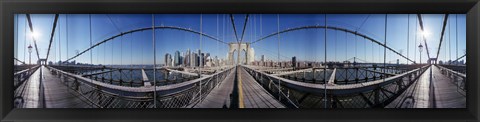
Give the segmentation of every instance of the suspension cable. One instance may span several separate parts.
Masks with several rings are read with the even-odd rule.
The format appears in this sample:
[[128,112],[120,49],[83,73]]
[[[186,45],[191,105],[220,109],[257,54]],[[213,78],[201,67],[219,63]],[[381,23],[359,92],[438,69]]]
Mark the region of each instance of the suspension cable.
[[364,20],[360,26],[356,31],[360,30],[366,22],[370,16],[372,14],[368,14],[368,15],[365,20]]
[[233,14],[230,14],[231,21],[233,28],[236,40],[238,41],[236,42],[239,42],[239,38],[238,38],[235,25],[234,18]]
[[[438,57],[440,53],[441,48],[443,40],[447,40],[445,39],[444,38],[444,34],[446,38],[445,31],[446,33],[446,27],[450,25],[448,18],[449,14],[445,14],[443,22],[443,26],[442,28],[440,42],[438,47],[437,54],[436,58],[438,58]],[[450,27],[448,27],[449,31],[448,34],[449,32],[448,36],[449,42],[450,44]],[[450,45],[448,45],[448,49],[450,52]],[[449,56],[449,58],[451,57],[447,54],[445,54],[445,57]],[[447,48],[445,47],[446,49],[444,50],[447,50]]]
[[46,60],[47,62],[49,57],[51,45],[53,41],[53,39],[55,35],[55,31],[57,26],[57,22],[58,20],[59,14],[55,14],[55,16],[53,24],[52,31],[50,36],[50,40],[47,52]]
[[[428,58],[430,59],[429,50],[429,49],[427,44],[425,35],[422,35],[422,38],[424,42],[426,51],[427,53]],[[423,20],[422,22],[421,14],[417,14],[417,16],[419,20],[421,31],[424,32],[425,31],[423,25]]]
[[26,14],[30,30],[30,33],[33,35],[31,37],[34,43],[34,45],[36,52],[38,60],[40,60],[38,48],[37,46],[35,37],[33,36],[34,32],[32,23],[31,19],[30,14]]
[[109,15],[110,14],[105,14],[109,19],[111,23],[112,23],[119,33],[122,33],[118,26],[114,23],[112,19]]
[[248,20],[249,16],[249,14],[246,14],[245,20],[243,28],[242,35],[240,41],[241,43],[243,40],[244,36],[247,25]]

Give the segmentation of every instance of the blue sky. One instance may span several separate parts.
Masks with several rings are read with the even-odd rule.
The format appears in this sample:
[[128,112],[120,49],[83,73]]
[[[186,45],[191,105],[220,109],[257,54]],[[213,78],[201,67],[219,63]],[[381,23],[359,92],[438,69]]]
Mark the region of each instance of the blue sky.
[[[341,31],[327,30],[327,41],[325,46],[325,29],[307,29],[282,34],[278,37],[274,36],[253,44],[257,61],[262,55],[271,60],[278,60],[278,48],[280,48],[280,60],[290,60],[292,56],[296,56],[298,60],[325,61],[325,47],[328,61],[344,61],[354,57],[371,62],[383,62],[383,47],[355,35]],[[77,50],[81,52],[89,47],[90,43],[94,44],[122,32],[145,27],[152,27],[152,14],[69,14],[61,14],[50,53],[49,60],[65,60],[75,55]],[[151,30],[140,32],[125,35],[103,44],[84,54],[74,59],[78,62],[100,64],[154,64],[154,55],[153,34]],[[205,37],[201,39],[199,35],[193,33],[177,30],[164,29],[155,31],[156,62],[162,65],[165,53],[173,54],[177,50],[184,52],[188,49],[193,50],[202,50],[220,58],[226,58],[228,49],[226,45]],[[229,15],[219,14],[155,14],[155,25],[176,26],[203,32],[226,42],[236,42],[234,33]],[[312,25],[325,25],[325,14],[250,14],[243,42],[251,42],[272,33],[290,28]],[[389,14],[387,20],[387,45],[397,51],[410,58],[419,62],[418,46],[421,40],[416,14]],[[385,39],[385,14],[327,14],[327,26],[339,27],[357,31],[383,43]],[[455,60],[457,56],[462,56],[466,47],[466,27],[465,14],[450,14],[449,21],[439,57],[440,60]],[[41,59],[46,57],[50,35],[54,18],[54,14],[31,14],[34,31],[40,35],[36,38]],[[16,31],[15,56],[20,60],[28,62],[28,52],[26,48],[29,44],[33,44],[24,14],[17,14],[15,27]],[[431,58],[436,56],[444,14],[422,14],[424,26],[428,32],[427,41]],[[234,18],[238,36],[242,36],[245,14],[235,14]],[[408,63],[405,59],[387,50],[386,63],[393,62],[399,59],[401,63]],[[32,51],[32,63],[37,60],[35,49]],[[427,60],[425,48],[422,54],[422,63]],[[457,48],[457,29],[458,27],[458,50]],[[91,17],[91,29],[90,26],[90,15]]]

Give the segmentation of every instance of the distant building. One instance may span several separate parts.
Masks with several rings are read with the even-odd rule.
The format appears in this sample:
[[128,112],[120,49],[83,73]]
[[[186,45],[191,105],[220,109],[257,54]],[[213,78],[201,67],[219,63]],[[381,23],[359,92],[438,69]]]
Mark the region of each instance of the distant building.
[[176,66],[180,65],[180,52],[178,51],[176,51],[174,55],[174,66]]
[[168,66],[169,62],[168,64],[168,58],[169,54],[167,53],[166,53],[164,58],[164,62],[165,66]]
[[165,61],[165,66],[173,66],[172,62],[172,58],[170,54],[167,53],[165,56],[165,57],[164,61],[165,59],[164,63]]
[[190,55],[190,49],[187,49],[187,51],[185,55],[185,66],[190,66],[190,58],[191,60]]
[[[295,70],[297,66],[297,63],[295,55],[293,58],[292,56],[292,60],[291,63],[292,61],[292,66],[294,69]],[[262,56],[263,56],[263,55],[262,54]]]

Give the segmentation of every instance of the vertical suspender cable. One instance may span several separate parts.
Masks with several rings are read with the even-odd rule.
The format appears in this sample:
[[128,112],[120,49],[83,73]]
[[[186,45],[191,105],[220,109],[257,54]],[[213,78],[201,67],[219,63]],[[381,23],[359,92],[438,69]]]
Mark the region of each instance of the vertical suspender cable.
[[335,55],[334,56],[336,62],[337,60],[337,49],[336,51],[337,47],[337,39],[338,37],[337,36],[338,30],[335,30],[335,39],[334,43],[335,47],[334,45],[335,49],[334,47],[335,51]]
[[451,23],[450,19],[448,19],[448,23],[449,37],[449,46],[448,44],[449,50],[448,49],[449,56],[449,60],[451,60]]
[[[222,27],[222,40],[225,40],[225,28],[226,22],[225,24],[226,19],[225,14],[223,14],[223,18]],[[228,57],[229,56],[225,57],[228,58]],[[227,55],[228,55],[228,54],[227,53]],[[227,64],[227,63],[226,62],[226,64]]]
[[62,27],[60,23],[61,23],[63,22],[58,22],[58,48],[61,48],[57,50],[59,51],[58,52],[60,56],[59,58],[60,58],[59,62],[60,60],[60,64],[58,65],[62,65],[61,61],[62,63],[62,41],[60,41],[62,38],[61,33],[62,35]]
[[[375,45],[374,47],[373,43],[369,43],[372,44],[372,62],[375,63],[375,57],[377,56],[373,56],[376,54],[374,54],[375,50]],[[373,77],[375,77],[374,75]]]
[[[384,45],[388,45],[386,44],[387,40],[386,42],[387,38],[387,22],[388,14],[385,14],[385,30],[384,41]],[[384,47],[384,58],[382,59],[384,59],[383,74],[385,74],[386,62],[386,47]],[[385,81],[385,76],[383,79],[384,83]]]
[[[410,18],[410,14],[408,14],[407,21],[407,56],[409,59],[409,39],[410,41],[409,34],[410,34],[409,31],[410,23],[409,22]],[[407,60],[407,64],[409,64],[408,59]]]
[[[92,47],[92,28],[91,30],[92,26],[91,19],[91,14],[89,14],[89,34],[90,38],[89,36],[90,40],[90,47]],[[90,53],[90,63],[91,67],[93,67],[92,52],[94,50],[91,50]],[[92,82],[93,82],[93,79],[89,80]],[[94,106],[94,103],[92,103],[92,106]]]
[[367,45],[367,40],[364,36],[364,58],[365,62],[363,63],[368,63],[366,62],[367,60],[367,47],[366,49]]
[[[68,41],[69,40],[68,33],[69,33],[68,28],[68,14],[65,15],[66,27],[66,44],[67,54],[66,55],[68,59],[68,55],[69,53],[68,54],[69,49],[68,46],[69,48]],[[66,62],[68,67],[69,63],[69,62]],[[66,61],[68,61],[67,59]]]
[[[133,68],[133,35],[134,34],[130,33],[130,38],[131,38],[130,42],[132,43],[130,45],[131,49],[131,53],[130,51],[131,55],[131,59],[130,57],[131,60],[130,67]],[[130,73],[130,79],[132,83],[134,81],[133,74],[133,70],[131,70]]]
[[[325,30],[324,34],[325,32],[324,39],[325,39],[324,46],[324,56],[325,54],[324,61],[325,61],[324,64],[324,72],[323,70],[324,74],[324,90],[325,90],[324,92],[325,96],[323,96],[327,99],[327,94],[326,87],[327,83],[326,78],[326,70],[327,52],[326,46],[327,42],[327,14],[324,15],[325,19]],[[325,101],[325,108],[327,108],[327,104],[328,100],[326,100]]]
[[[200,48],[199,48],[201,51],[202,47],[202,41],[203,33],[202,24],[203,14],[200,14],[200,46],[199,44]],[[203,66],[203,60],[204,56],[203,58],[202,55],[200,53],[200,51],[198,55],[202,58],[199,59],[203,59],[198,63],[200,64],[199,67],[199,75],[201,78],[201,70]],[[200,91],[200,102],[202,102],[202,81],[201,79],[199,83],[201,84],[199,85]]]
[[[15,40],[14,40],[16,45],[15,45],[14,49],[18,49],[19,43],[19,39],[18,37],[19,33],[18,35],[19,31],[18,25],[19,23],[18,18],[18,14],[15,14],[15,38],[14,36]],[[14,50],[15,53],[14,58],[18,58],[18,50]],[[16,66],[18,61],[19,60],[17,60],[13,62],[15,63]]]
[[27,48],[27,44],[26,46],[27,40],[27,28],[26,30],[27,26],[27,22],[25,17],[24,33],[24,60],[22,61],[26,62],[26,54],[27,50],[26,52]]
[[[277,36],[278,44],[278,49],[277,47],[278,51],[277,60],[277,65],[280,66],[280,35],[279,31],[280,33],[279,26],[280,23],[279,18],[279,14],[277,14],[277,32],[278,30],[277,34],[278,32]],[[281,88],[280,80],[278,80],[278,85],[279,95],[278,93],[279,97],[279,101],[281,101],[281,91],[280,86]]]
[[156,92],[156,51],[155,36],[155,14],[152,14],[152,34],[153,50],[154,52],[153,73],[154,95],[154,108],[156,108],[157,107],[156,102],[157,104],[156,100],[157,96],[156,95],[157,90]]
[[[216,36],[218,39],[219,35],[219,14],[217,14],[216,19]],[[216,64],[217,62],[215,61],[217,60],[212,58],[212,64],[215,64],[218,68],[218,64]],[[219,52],[219,43],[217,40],[217,52]],[[218,85],[218,81],[219,81],[218,78],[218,74],[216,77],[216,82],[217,84],[214,85]]]
[[356,63],[355,60],[356,57],[357,59],[357,46],[358,48],[357,41],[357,37],[359,36],[355,35],[358,33],[356,31],[354,35],[353,35],[355,39],[354,43],[355,41],[355,47],[354,45],[355,49],[355,54],[354,59],[354,63]]
[[[415,25],[416,26],[415,33],[415,39],[414,47],[417,47],[415,45],[416,45],[418,37],[417,35],[418,29],[418,19],[414,19],[416,20]],[[416,64],[416,51],[414,51],[414,61]]]
[[[123,66],[123,40],[124,36],[122,35],[120,38],[120,66]],[[121,72],[120,73],[120,79],[122,79]]]
[[459,57],[458,56],[458,14],[456,14],[455,18],[456,16],[456,27],[455,32],[456,30],[456,57],[457,61]]
[[[92,28],[91,30],[92,27],[91,14],[89,14],[89,29],[90,43],[90,48],[92,45]],[[90,58],[91,66],[93,64],[92,55],[92,51],[94,50],[90,51]]]

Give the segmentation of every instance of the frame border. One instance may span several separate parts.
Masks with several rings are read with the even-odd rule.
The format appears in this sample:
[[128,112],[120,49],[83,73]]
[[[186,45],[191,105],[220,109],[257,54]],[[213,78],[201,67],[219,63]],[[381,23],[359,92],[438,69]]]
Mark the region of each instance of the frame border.
[[[0,120],[4,121],[61,120],[113,120],[117,121],[126,120],[186,121],[201,120],[205,121],[246,120],[255,120],[284,121],[295,120],[314,121],[325,120],[330,121],[334,120],[347,121],[355,120],[366,121],[410,121],[414,120],[419,121],[429,120],[434,121],[479,121],[478,88],[479,75],[472,75],[478,72],[479,53],[480,27],[480,4],[479,0],[373,0],[338,0],[334,1],[322,0],[311,1],[307,0],[266,0],[262,1],[246,0],[240,2],[216,0],[204,0],[200,1],[188,0],[162,0],[158,1],[146,0],[102,0],[98,1],[90,0],[83,1],[79,0],[2,0],[0,4],[1,29],[0,36],[0,57],[6,60],[0,60]],[[333,13],[387,13],[391,14],[404,13],[467,13],[467,57],[468,72],[467,81],[467,108],[455,109],[232,109],[228,110],[224,109],[13,109],[13,92],[12,88],[13,74],[13,54],[14,46],[13,41],[14,29],[13,18],[15,13],[30,13],[34,14],[49,13],[75,14],[82,13],[199,13]]]

